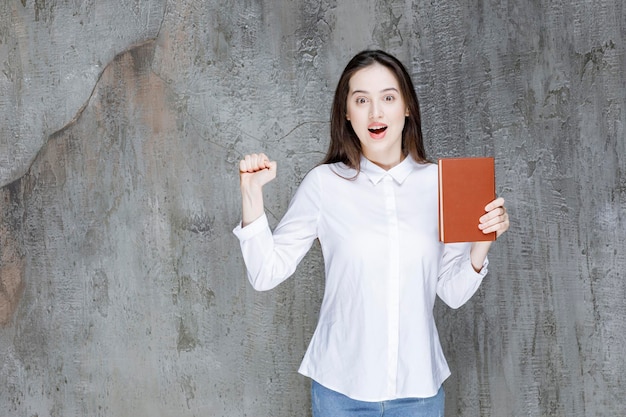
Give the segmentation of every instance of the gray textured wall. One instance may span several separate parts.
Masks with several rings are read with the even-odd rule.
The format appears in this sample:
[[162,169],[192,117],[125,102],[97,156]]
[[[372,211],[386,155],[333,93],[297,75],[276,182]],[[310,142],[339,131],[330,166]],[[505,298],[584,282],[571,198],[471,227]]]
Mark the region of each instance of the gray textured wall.
[[496,155],[498,192],[507,199],[513,227],[491,250],[491,272],[476,296],[459,311],[436,305],[441,337],[454,375],[446,382],[448,416],[626,416],[624,393],[626,330],[626,151],[624,141],[626,114],[626,18],[623,0],[339,1],[111,0],[107,1],[7,0],[0,3],[0,373],[0,416],[309,416],[309,382],[295,372],[314,328],[323,285],[320,249],[314,247],[293,278],[269,293],[256,293],[248,286],[232,228],[240,217],[236,161],[246,152],[263,150],[279,161],[279,178],[267,188],[267,208],[273,223],[280,218],[300,178],[321,159],[327,145],[329,108],[337,77],[350,56],[366,47],[383,48],[399,56],[413,74],[422,107],[427,148],[431,156]]

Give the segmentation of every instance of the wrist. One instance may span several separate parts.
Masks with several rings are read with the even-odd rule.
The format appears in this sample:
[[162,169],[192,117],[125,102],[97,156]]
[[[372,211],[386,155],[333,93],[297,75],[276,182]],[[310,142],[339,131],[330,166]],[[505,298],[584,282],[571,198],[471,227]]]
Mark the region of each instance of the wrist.
[[482,268],[488,253],[492,242],[490,241],[483,241],[479,242],[473,242],[471,247],[470,254],[470,259],[472,266],[476,272],[481,272]]
[[259,218],[264,212],[263,196],[262,187],[250,185],[241,185],[242,202],[242,228]]

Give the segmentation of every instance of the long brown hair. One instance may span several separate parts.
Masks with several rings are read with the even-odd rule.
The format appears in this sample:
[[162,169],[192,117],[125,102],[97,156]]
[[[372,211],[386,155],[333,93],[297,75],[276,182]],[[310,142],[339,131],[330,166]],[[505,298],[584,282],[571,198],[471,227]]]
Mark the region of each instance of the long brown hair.
[[328,150],[322,164],[341,162],[360,172],[360,160],[362,151],[360,142],[350,123],[346,118],[347,110],[347,99],[349,92],[349,81],[356,72],[377,63],[383,65],[393,73],[399,84],[401,94],[409,110],[409,114],[406,118],[402,136],[402,152],[404,156],[410,155],[418,162],[427,162],[422,136],[419,104],[411,78],[406,69],[400,61],[388,53],[378,50],[365,50],[354,56],[346,66],[340,78],[336,89],[331,112],[330,133],[331,138]]

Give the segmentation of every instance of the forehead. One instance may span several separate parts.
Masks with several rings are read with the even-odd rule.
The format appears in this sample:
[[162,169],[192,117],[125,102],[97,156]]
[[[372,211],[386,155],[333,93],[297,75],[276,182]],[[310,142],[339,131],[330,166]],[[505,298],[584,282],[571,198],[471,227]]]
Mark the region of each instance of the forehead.
[[381,91],[385,89],[394,88],[399,91],[400,91],[399,83],[394,73],[386,67],[378,63],[375,63],[355,72],[350,79],[349,84],[351,92],[357,90],[372,92]]

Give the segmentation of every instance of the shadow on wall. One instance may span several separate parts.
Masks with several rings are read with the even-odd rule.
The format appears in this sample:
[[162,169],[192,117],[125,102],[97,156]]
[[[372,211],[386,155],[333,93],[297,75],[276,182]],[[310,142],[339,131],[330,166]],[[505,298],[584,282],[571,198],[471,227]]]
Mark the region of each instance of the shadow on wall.
[[19,238],[21,229],[21,222],[22,216],[18,214],[21,206],[18,201],[17,191],[21,188],[19,180],[1,189],[2,209],[0,213],[0,327],[9,323],[20,301],[24,287],[25,261]]
[[[38,170],[39,165],[46,165],[46,150],[54,149],[54,139],[72,126],[78,121],[97,91],[101,80],[118,76],[120,72],[128,71],[149,72],[149,66],[145,65],[153,60],[155,41],[148,41],[133,46],[128,50],[118,54],[104,70],[90,97],[81,108],[76,117],[60,130],[50,135],[37,156],[24,176],[0,189],[1,204],[0,209],[0,326],[5,326],[10,323],[19,305],[24,291],[27,262],[25,239],[29,244],[34,243],[45,247],[45,243],[37,241],[45,234],[43,225],[36,225],[38,237],[29,232],[24,223],[29,216],[27,212],[38,209],[25,203],[33,193],[33,185],[37,180],[38,175],[33,172]],[[147,122],[155,126],[157,131],[162,129],[161,113],[156,116],[151,114]],[[142,98],[147,102],[154,102],[154,97]],[[141,91],[149,95],[150,89],[145,89]]]

